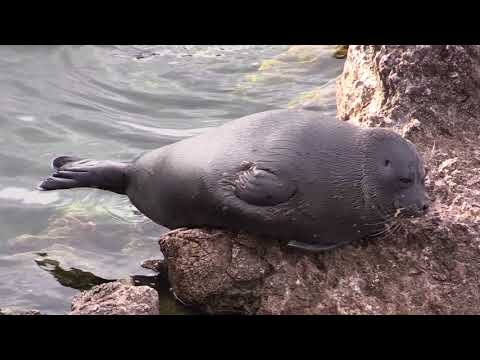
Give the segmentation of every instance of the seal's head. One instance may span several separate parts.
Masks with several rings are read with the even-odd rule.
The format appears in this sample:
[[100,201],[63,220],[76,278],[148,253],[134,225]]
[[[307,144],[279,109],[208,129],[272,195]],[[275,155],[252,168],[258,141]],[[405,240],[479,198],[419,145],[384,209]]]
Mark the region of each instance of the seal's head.
[[425,189],[425,170],[423,161],[413,144],[396,133],[385,129],[365,129],[364,145],[365,163],[364,162],[362,185],[367,204],[378,211],[384,218],[399,215],[411,217],[421,216],[427,212],[429,204]]

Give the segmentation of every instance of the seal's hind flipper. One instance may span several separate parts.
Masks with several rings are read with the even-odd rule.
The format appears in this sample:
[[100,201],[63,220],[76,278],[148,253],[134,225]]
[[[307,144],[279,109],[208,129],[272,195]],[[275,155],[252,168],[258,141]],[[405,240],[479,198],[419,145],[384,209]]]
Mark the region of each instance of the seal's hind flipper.
[[53,190],[68,189],[72,188],[81,187],[79,183],[79,182],[76,181],[72,179],[64,179],[58,178],[51,176],[43,181],[42,183],[37,186],[37,189],[43,191]]
[[52,166],[55,170],[59,170],[61,168],[65,165],[69,163],[77,162],[82,160],[81,158],[69,156],[62,156],[55,158],[52,162]]
[[304,250],[306,250],[312,252],[321,252],[337,248],[344,244],[345,243],[341,243],[332,245],[326,245],[314,244],[296,241],[292,240],[293,241],[289,241],[287,245],[290,247],[298,248]]
[[127,164],[118,162],[108,161],[99,161],[68,156],[62,156],[53,160],[52,165],[55,171],[52,175],[41,183],[38,187],[39,190],[54,190],[76,188],[82,187],[97,188],[114,192],[121,194],[125,193],[127,183],[126,176],[126,170]]

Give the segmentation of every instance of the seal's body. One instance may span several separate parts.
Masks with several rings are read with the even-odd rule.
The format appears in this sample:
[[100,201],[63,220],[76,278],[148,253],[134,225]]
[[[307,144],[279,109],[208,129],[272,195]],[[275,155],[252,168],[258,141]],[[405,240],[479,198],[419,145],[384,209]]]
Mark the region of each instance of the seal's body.
[[277,110],[247,116],[188,139],[148,152],[129,164],[87,160],[65,157],[56,158],[53,164],[57,172],[40,185],[45,190],[79,187],[94,187],[126,194],[139,210],[154,221],[170,228],[187,227],[215,227],[244,231],[291,241],[292,245],[315,249],[334,247],[379,231],[399,208],[413,215],[422,214],[427,208],[423,183],[424,173],[423,164],[413,145],[394,132],[382,129],[364,129],[308,110]]

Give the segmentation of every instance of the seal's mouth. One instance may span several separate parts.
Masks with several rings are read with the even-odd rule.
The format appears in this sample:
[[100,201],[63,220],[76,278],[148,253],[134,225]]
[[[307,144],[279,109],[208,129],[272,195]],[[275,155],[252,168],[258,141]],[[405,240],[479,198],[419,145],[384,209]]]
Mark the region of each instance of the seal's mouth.
[[429,206],[428,202],[425,201],[420,204],[415,204],[408,206],[402,206],[398,200],[395,200],[393,205],[394,205],[395,212],[394,217],[419,217],[423,216],[428,212]]

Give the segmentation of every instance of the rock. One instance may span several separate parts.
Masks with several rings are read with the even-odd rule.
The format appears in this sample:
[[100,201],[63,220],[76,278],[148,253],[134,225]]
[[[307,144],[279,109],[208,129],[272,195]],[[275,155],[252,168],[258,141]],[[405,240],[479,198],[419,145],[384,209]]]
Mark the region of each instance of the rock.
[[426,184],[433,204],[427,216],[403,221],[382,239],[363,241],[320,254],[314,254],[284,247],[275,241],[213,229],[178,229],[164,235],[160,240],[160,247],[167,261],[168,275],[176,296],[184,302],[197,305],[209,313],[237,312],[248,314],[476,314],[480,312],[480,261],[480,149],[478,145],[480,138],[480,46],[350,46],[344,72],[337,82],[338,117],[365,126],[389,127],[413,141],[423,155],[429,172]]
[[37,310],[31,310],[12,308],[0,308],[0,315],[43,315]]
[[169,270],[163,258],[162,260],[156,259],[151,259],[149,260],[145,260],[141,263],[141,267],[151,270],[158,273],[165,273]]
[[96,286],[89,290],[81,293],[73,298],[71,315],[159,315],[159,299],[157,291],[148,286],[134,286],[131,280],[124,280],[107,283]]
[[349,45],[337,45],[335,48],[334,57],[339,59],[343,59],[347,57]]
[[[431,137],[461,135],[478,130],[480,126],[478,121],[472,121],[480,111],[479,97],[480,75],[480,46],[440,45],[409,46],[387,45],[375,46],[359,45],[355,46],[351,44],[343,73],[337,81],[337,104],[339,117],[344,120],[352,119],[370,126],[391,126],[396,129],[401,128],[414,119],[420,119],[422,131],[417,138],[421,141],[423,136]],[[391,123],[384,124],[384,119],[390,119]]]

